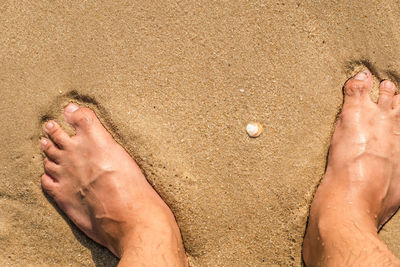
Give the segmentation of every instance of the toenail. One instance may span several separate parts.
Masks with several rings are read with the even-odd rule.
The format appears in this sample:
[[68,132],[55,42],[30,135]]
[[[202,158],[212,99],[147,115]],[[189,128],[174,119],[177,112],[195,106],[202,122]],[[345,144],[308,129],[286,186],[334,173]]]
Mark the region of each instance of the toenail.
[[47,122],[45,126],[46,126],[46,128],[50,130],[51,129],[54,127],[54,123],[50,122]]
[[44,148],[48,143],[49,142],[45,139],[41,139],[40,143],[41,143],[42,148]]
[[65,112],[70,113],[71,113],[77,110],[78,109],[80,108],[76,105],[77,104],[71,103],[65,108]]
[[359,72],[354,78],[354,79],[359,80],[366,80],[368,77],[369,72],[366,70]]
[[394,87],[394,86],[393,82],[389,81],[390,80],[386,80],[382,82],[382,86],[389,89],[393,89]]

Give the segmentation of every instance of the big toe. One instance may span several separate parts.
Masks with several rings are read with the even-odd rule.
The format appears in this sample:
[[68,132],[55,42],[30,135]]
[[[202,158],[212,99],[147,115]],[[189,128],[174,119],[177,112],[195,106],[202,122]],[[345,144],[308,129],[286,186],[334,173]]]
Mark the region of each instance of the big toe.
[[71,125],[77,130],[79,131],[80,129],[87,130],[95,124],[99,124],[100,123],[94,112],[90,109],[85,107],[80,107],[73,103],[71,103],[65,107],[64,114],[65,117],[67,122]]
[[388,109],[392,108],[393,100],[394,95],[396,91],[396,87],[394,83],[388,80],[385,80],[381,82],[379,88],[379,94],[378,105],[383,108],[386,109]]
[[344,88],[345,96],[345,101],[351,101],[358,100],[364,98],[364,99],[369,97],[369,92],[371,91],[373,84],[373,79],[372,75],[370,71],[366,69],[360,72],[351,78],[347,81]]

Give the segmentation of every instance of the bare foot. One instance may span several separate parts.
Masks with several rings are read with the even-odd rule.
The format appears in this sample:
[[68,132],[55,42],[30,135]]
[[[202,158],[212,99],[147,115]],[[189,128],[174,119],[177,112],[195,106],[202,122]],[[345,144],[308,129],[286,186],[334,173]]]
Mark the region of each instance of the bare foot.
[[400,100],[399,95],[395,95],[396,86],[388,80],[381,82],[380,87],[378,104],[373,103],[369,97],[369,93],[373,85],[373,75],[366,69],[347,81],[345,88],[345,97],[342,112],[338,120],[331,143],[326,174],[319,187],[312,203],[309,221],[303,246],[303,257],[307,266],[375,266],[400,265],[399,261],[378,238],[377,231],[396,211],[400,204]]
[[147,265],[156,266],[187,266],[186,259],[179,230],[172,213],[168,207],[148,183],[137,164],[129,155],[112,137],[102,125],[91,109],[81,108],[71,103],[65,108],[64,115],[67,122],[75,128],[77,134],[71,137],[54,121],[50,121],[45,124],[45,130],[51,139],[42,138],[41,147],[47,157],[44,160],[45,173],[41,180],[43,189],[55,200],[58,205],[75,224],[88,236],[114,253],[117,257],[121,258],[120,265],[137,266]]

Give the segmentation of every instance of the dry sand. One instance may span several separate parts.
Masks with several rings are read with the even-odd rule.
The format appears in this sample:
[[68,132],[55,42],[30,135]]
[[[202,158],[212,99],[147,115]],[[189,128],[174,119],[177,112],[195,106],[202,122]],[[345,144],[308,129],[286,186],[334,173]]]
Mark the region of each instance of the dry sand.
[[[91,106],[123,145],[139,162],[151,183],[173,210],[177,218],[192,266],[301,266],[301,245],[312,195],[323,173],[335,117],[342,104],[342,85],[352,71],[363,64],[369,65],[380,79],[388,77],[395,78],[400,66],[399,48],[400,38],[400,1],[134,1],[2,1],[0,5],[0,128],[2,152],[0,156],[0,266],[115,266],[117,261],[108,251],[92,242],[60,215],[41,191],[39,179],[43,171],[42,160],[38,145],[43,120],[54,118],[61,122],[60,112],[64,104],[71,100]],[[400,219],[396,215],[379,234],[396,255],[400,256]],[[250,121],[259,121],[265,129],[259,138],[251,139],[246,135],[245,126]]]

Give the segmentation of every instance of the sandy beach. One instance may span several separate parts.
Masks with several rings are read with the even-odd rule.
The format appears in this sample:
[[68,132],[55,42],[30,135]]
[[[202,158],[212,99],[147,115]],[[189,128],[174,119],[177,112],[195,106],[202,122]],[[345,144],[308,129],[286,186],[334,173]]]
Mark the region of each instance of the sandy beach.
[[[41,190],[40,180],[43,170],[39,141],[42,134],[43,122],[52,118],[68,129],[61,110],[70,100],[91,107],[114,137],[138,162],[149,181],[173,211],[180,227],[191,266],[301,266],[301,246],[312,196],[324,172],[329,144],[336,117],[342,105],[342,86],[350,75],[363,66],[369,67],[376,77],[375,88],[380,79],[389,78],[399,83],[400,1],[233,1],[0,1],[0,143],[0,266],[115,266],[119,262],[110,252],[90,240],[67,220]],[[380,236],[396,256],[400,256],[400,217],[396,215],[381,231]],[[249,138],[245,129],[249,121],[259,122],[265,129],[259,138]]]

